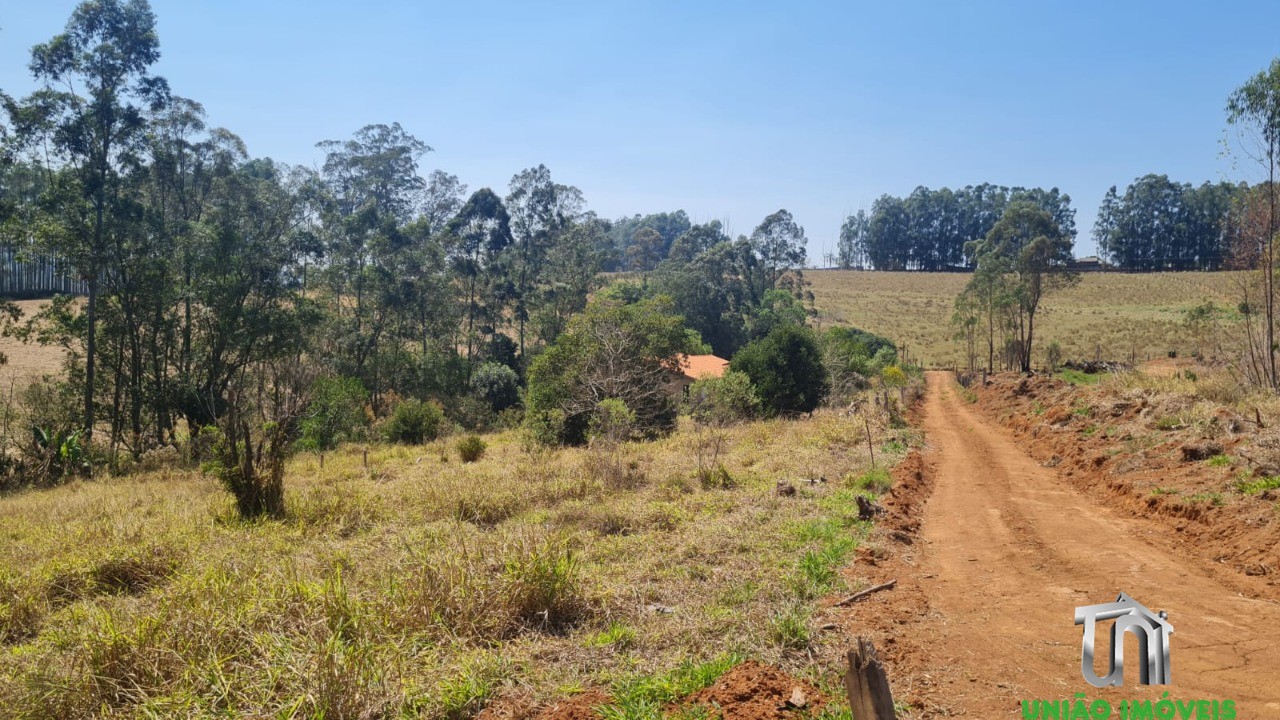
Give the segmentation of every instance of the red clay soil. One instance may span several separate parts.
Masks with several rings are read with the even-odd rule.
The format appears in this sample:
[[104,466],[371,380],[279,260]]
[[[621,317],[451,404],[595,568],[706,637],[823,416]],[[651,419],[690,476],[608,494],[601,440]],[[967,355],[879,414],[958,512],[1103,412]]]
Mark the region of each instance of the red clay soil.
[[580,694],[559,701],[541,711],[536,717],[540,720],[598,720],[599,714],[595,712],[594,708],[612,703],[611,698],[605,691],[598,689],[592,689]]
[[[977,388],[979,411],[1009,430],[1029,454],[1076,486],[1131,516],[1153,517],[1170,530],[1184,551],[1250,578],[1259,577],[1264,583],[1241,579],[1229,580],[1243,592],[1279,599],[1280,515],[1275,504],[1280,495],[1275,489],[1247,495],[1235,489],[1239,479],[1280,474],[1280,434],[1224,407],[1214,409],[1206,422],[1195,422],[1189,398],[1140,390],[1116,391],[1077,387],[1055,379],[997,376],[984,388]],[[1230,464],[1217,466],[1207,464],[1209,454],[1227,455]]]
[[827,700],[817,689],[808,683],[794,678],[777,668],[748,660],[732,669],[711,686],[696,693],[680,705],[684,707],[701,707],[711,711],[712,718],[718,716],[729,720],[781,720],[803,717],[806,711],[824,707]]
[[[1230,506],[1195,512],[1195,519],[1170,512],[1136,518],[1149,493],[1111,487],[1105,471],[1120,462],[1104,443],[1130,442],[1071,425],[1088,416],[1079,389],[1000,380],[984,391],[975,408],[946,373],[930,373],[923,422],[929,454],[904,465],[878,537],[849,572],[860,586],[897,579],[896,586],[838,610],[837,623],[844,634],[871,638],[885,662],[895,700],[911,708],[901,717],[1021,718],[1020,700],[1063,698],[1082,691],[1116,705],[1123,699],[1160,699],[1160,690],[1136,684],[1131,670],[1123,687],[1099,689],[1084,684],[1080,671],[1080,629],[1073,624],[1073,607],[1111,601],[1121,590],[1157,609],[1167,609],[1178,633],[1173,637],[1174,698],[1235,698],[1241,717],[1280,718],[1274,668],[1280,664],[1280,605],[1258,597],[1268,594],[1267,577],[1251,576],[1200,556],[1188,538],[1194,524],[1209,521],[1224,529],[1244,524],[1229,517]],[[1196,460],[1194,470],[1182,467],[1182,444],[1207,440],[1187,433],[1153,447],[1147,440],[1120,480],[1158,460],[1163,463],[1159,483],[1191,488],[1203,472],[1226,470]],[[1142,416],[1142,409],[1099,404],[1091,413],[1095,423],[1113,411],[1135,423],[1155,423],[1168,398],[1147,398],[1158,410]],[[1044,421],[1068,423],[1077,439],[1043,446],[1057,431],[1033,428]],[[1253,497],[1235,508],[1248,517]],[[1066,406],[1068,420],[1049,410]]]

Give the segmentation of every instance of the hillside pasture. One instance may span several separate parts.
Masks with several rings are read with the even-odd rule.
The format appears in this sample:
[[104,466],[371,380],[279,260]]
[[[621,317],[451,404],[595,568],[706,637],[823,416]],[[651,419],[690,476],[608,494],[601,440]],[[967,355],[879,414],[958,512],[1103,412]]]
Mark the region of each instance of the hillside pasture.
[[[1185,356],[1198,349],[1195,336],[1184,324],[1185,310],[1209,300],[1224,309],[1223,321],[1230,322],[1237,304],[1235,288],[1241,277],[1235,272],[1131,273],[1084,273],[1078,286],[1046,296],[1036,320],[1035,362],[1043,363],[1044,349],[1051,342],[1059,342],[1065,359],[1092,359],[1099,354],[1103,360],[1140,361],[1167,356],[1171,350]],[[951,322],[955,299],[971,277],[964,273],[935,273],[818,270],[805,272],[812,283],[820,324],[850,325],[890,338],[928,366],[943,367],[965,364],[964,353]]]
[[[671,700],[666,689],[672,672],[709,681],[742,658],[760,659],[832,688],[837,664],[836,633],[820,633],[819,598],[846,588],[843,570],[871,528],[859,520],[855,496],[889,480],[883,469],[918,439],[911,430],[877,429],[879,473],[870,475],[863,419],[823,410],[808,420],[757,422],[714,432],[686,421],[671,438],[608,449],[532,450],[512,431],[485,436],[488,450],[477,463],[460,463],[452,438],[423,446],[348,446],[327,456],[299,454],[286,469],[287,520],[248,522],[237,520],[231,499],[211,477],[145,457],[141,473],[0,497],[0,704],[8,717],[468,717],[500,696],[527,706],[602,687],[627,718]],[[776,493],[779,480],[797,491]]]

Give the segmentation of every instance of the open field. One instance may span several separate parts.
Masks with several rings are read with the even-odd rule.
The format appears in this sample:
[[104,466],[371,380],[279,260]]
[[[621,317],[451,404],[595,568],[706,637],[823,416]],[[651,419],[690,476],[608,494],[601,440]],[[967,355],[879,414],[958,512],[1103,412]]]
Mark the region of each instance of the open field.
[[[64,351],[58,346],[44,346],[37,343],[24,343],[13,337],[0,337],[0,351],[6,358],[5,364],[0,367],[0,392],[6,396],[11,383],[21,386],[46,374],[54,375],[61,374]],[[19,322],[24,322],[46,305],[49,300],[20,300],[14,301],[24,315]]]
[[[604,688],[621,717],[650,717],[664,703],[708,682],[741,658],[758,658],[830,689],[843,636],[820,632],[819,598],[847,585],[842,573],[871,524],[858,521],[854,495],[887,483],[888,473],[869,474],[862,418],[820,412],[811,420],[759,422],[723,430],[722,473],[700,483],[696,456],[716,445],[715,435],[686,423],[669,439],[606,450],[529,451],[512,432],[486,436],[490,449],[478,463],[461,464],[451,443],[371,448],[367,470],[356,445],[325,457],[301,454],[287,468],[288,521],[241,522],[226,492],[198,471],[160,470],[0,497],[0,705],[6,717],[464,717],[500,697],[526,708],[590,688]],[[877,455],[882,468],[917,440],[912,431],[880,428]],[[775,493],[778,480],[796,483],[794,496]]]
[[[1165,355],[1172,349],[1185,356],[1196,349],[1195,340],[1183,324],[1185,310],[1208,299],[1223,308],[1235,308],[1234,273],[1184,273],[1138,274],[1084,273],[1078,286],[1046,296],[1036,322],[1035,359],[1043,362],[1043,348],[1055,340],[1062,346],[1065,359],[1093,359],[1098,352],[1103,359],[1127,361],[1135,355],[1138,361]],[[969,280],[969,274],[947,273],[879,272],[821,270],[808,272],[822,323],[850,325],[889,337],[931,366],[947,366],[963,364],[963,349],[950,324],[954,300]]]

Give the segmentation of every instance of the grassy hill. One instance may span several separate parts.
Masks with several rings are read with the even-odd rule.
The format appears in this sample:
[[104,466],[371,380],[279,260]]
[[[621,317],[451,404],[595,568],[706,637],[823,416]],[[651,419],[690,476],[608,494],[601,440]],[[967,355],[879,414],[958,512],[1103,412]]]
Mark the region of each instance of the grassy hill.
[[[1140,362],[1175,350],[1181,355],[1195,351],[1195,340],[1183,323],[1185,310],[1206,300],[1232,310],[1237,306],[1235,287],[1240,278],[1235,272],[1205,273],[1190,272],[1138,274],[1084,273],[1079,286],[1047,297],[1037,318],[1036,357],[1040,362],[1044,346],[1055,340],[1062,346],[1065,358],[1090,359],[1099,351],[1103,359],[1126,360],[1135,355]],[[969,274],[816,270],[805,274],[812,282],[821,324],[852,325],[893,339],[929,365],[944,366],[963,363],[963,350],[950,323],[954,300],[969,280]]]

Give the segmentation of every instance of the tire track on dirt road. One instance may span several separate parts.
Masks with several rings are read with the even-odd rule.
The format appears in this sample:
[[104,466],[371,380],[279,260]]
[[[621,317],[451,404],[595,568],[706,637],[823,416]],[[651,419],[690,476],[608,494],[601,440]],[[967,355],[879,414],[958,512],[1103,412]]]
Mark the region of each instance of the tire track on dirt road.
[[[930,372],[923,422],[935,470],[934,489],[923,516],[916,583],[929,604],[928,618],[901,631],[918,634],[910,644],[929,656],[926,663],[952,678],[946,690],[945,711],[976,717],[1020,717],[1020,699],[1070,700],[1078,691],[1106,699],[1115,707],[1123,698],[1157,700],[1166,689],[1174,699],[1234,699],[1241,718],[1280,718],[1280,603],[1245,597],[1215,581],[1209,569],[1176,550],[1168,528],[1153,521],[1129,518],[1106,507],[1105,500],[1080,493],[1054,471],[1039,465],[1000,428],[985,419],[960,396],[951,373]],[[1129,635],[1125,683],[1121,688],[1096,689],[1086,683],[1080,672],[1081,628],[1074,625],[1074,607],[1111,602],[1121,590],[1153,610],[1166,610],[1175,629],[1171,643],[1172,687],[1137,685],[1137,642]],[[1098,635],[1098,660],[1103,663],[1110,644],[1106,633]]]

